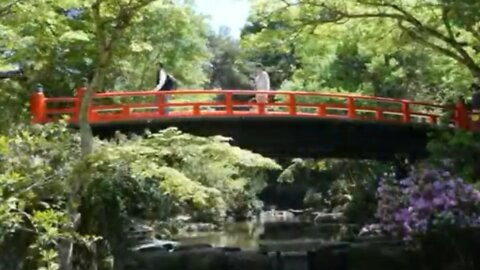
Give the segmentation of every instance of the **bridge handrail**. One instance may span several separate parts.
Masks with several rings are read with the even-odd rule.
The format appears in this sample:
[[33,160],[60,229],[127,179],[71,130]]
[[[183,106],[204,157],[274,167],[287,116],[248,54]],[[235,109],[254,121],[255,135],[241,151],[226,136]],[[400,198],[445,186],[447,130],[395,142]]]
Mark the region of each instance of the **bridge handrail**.
[[[351,119],[364,119],[364,117],[359,117],[357,113],[372,112],[376,114],[374,120],[386,120],[384,115],[402,115],[401,122],[407,123],[411,122],[412,117],[426,118],[431,124],[436,124],[443,113],[450,111],[453,115],[453,120],[456,126],[463,128],[467,127],[465,106],[461,104],[453,105],[444,105],[423,101],[415,101],[404,99],[369,96],[359,94],[341,93],[330,93],[299,91],[267,91],[245,90],[209,90],[183,89],[169,92],[157,91],[121,91],[96,93],[91,100],[98,100],[111,98],[179,96],[186,95],[225,95],[225,101],[183,101],[179,102],[173,101],[164,102],[158,99],[156,103],[143,103],[139,102],[133,103],[106,105],[99,105],[92,102],[89,108],[90,122],[136,119],[143,117],[147,118],[158,117],[174,117],[175,113],[167,116],[162,112],[165,107],[191,107],[191,113],[179,113],[177,117],[205,115],[218,116],[222,113],[211,113],[201,108],[206,106],[215,107],[224,107],[223,114],[227,116],[237,114],[234,106],[246,106],[257,108],[257,113],[242,113],[249,116],[262,115],[289,115],[327,117],[347,117]],[[78,88],[75,97],[44,97],[42,92],[33,92],[31,100],[31,110],[34,117],[32,121],[36,123],[54,121],[49,115],[62,114],[72,114],[71,122],[77,121],[80,104],[84,88]],[[233,95],[256,95],[259,94],[267,94],[273,96],[286,96],[286,101],[261,103],[233,101]],[[308,97],[344,99],[346,103],[342,104],[327,102],[310,103],[296,101],[297,97]],[[383,104],[393,104],[400,105],[399,109],[381,107],[363,106],[355,103],[362,100],[376,102]],[[265,111],[266,107],[287,107],[287,113],[278,112],[272,113]],[[99,115],[103,110],[122,111],[121,116]],[[50,108],[48,104],[59,104],[62,103],[71,103],[74,107],[64,108]],[[133,113],[132,110],[141,109],[152,109],[159,109],[152,113]],[[347,111],[346,115],[334,115],[327,113],[327,110],[334,110]],[[300,108],[316,108],[316,113],[303,113]],[[412,110],[411,106],[419,106],[427,108],[428,112]]]
[[247,90],[185,90],[181,90],[171,91],[170,92],[145,90],[137,91],[116,91],[100,93],[96,93],[94,97],[113,97],[136,96],[143,96],[168,95],[180,95],[203,94],[209,95],[213,94],[226,95],[224,94],[247,95],[263,94],[276,95],[285,95],[292,94],[296,96],[315,96],[322,97],[345,98],[349,97],[362,99],[396,103],[407,102],[413,104],[429,106],[443,108],[447,108],[448,106],[425,101],[414,101],[406,99],[370,96],[358,94],[342,93],[326,93],[320,92],[298,91],[285,91],[281,90],[271,91]]

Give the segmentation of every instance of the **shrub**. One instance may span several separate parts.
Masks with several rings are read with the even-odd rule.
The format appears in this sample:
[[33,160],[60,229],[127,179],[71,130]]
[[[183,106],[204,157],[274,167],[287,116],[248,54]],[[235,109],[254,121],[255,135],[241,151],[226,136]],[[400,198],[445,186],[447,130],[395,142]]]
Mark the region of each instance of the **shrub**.
[[468,227],[480,224],[480,192],[474,189],[470,184],[466,184],[461,178],[454,177],[448,171],[426,167],[422,167],[412,171],[409,176],[399,182],[388,176],[382,179],[378,191],[378,205],[376,215],[380,222],[383,232],[395,236],[408,237],[418,234],[424,234],[433,229],[441,229],[447,227]]

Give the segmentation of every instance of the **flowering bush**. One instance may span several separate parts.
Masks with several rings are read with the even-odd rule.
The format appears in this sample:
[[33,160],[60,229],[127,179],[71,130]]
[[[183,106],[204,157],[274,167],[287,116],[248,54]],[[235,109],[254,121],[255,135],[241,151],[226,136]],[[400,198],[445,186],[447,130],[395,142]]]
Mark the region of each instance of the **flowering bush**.
[[408,237],[417,234],[422,234],[432,229],[450,226],[464,227],[480,225],[480,192],[459,178],[454,178],[448,171],[425,168],[411,171],[410,176],[400,181],[395,180],[392,176],[383,178],[378,189],[378,204],[376,216],[379,220],[383,232],[395,236]]

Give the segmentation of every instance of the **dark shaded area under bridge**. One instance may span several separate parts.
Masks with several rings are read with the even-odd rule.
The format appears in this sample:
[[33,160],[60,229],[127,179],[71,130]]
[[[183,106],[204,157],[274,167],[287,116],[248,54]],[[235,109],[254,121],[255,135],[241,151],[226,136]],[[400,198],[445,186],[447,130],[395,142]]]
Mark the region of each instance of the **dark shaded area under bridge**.
[[364,159],[393,159],[399,155],[415,159],[427,156],[426,146],[428,142],[428,134],[436,128],[426,124],[409,124],[354,120],[338,118],[288,117],[263,116],[247,117],[203,117],[164,118],[160,120],[137,120],[124,122],[97,123],[92,125],[93,133],[101,138],[112,138],[117,130],[126,134],[142,134],[147,129],[153,132],[170,127],[176,127],[185,132],[201,136],[222,135],[233,139],[232,144],[272,158],[341,158]]

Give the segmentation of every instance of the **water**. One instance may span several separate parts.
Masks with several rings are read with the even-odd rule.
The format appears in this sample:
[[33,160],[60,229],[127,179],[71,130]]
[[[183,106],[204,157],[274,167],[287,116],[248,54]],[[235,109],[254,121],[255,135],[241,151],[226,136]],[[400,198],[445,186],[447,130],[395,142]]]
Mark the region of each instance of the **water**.
[[183,244],[210,244],[214,246],[233,247],[239,247],[246,250],[257,250],[258,248],[259,240],[264,231],[263,223],[253,221],[249,222],[227,223],[222,231],[214,232],[208,232],[188,233],[180,234],[175,240],[180,242]]
[[309,228],[308,224],[296,223],[300,221],[294,215],[288,212],[277,212],[269,211],[261,214],[257,220],[247,222],[227,223],[222,231],[212,232],[183,233],[177,236],[175,240],[187,245],[196,244],[210,244],[214,246],[233,247],[238,247],[244,250],[258,250],[260,246],[276,246],[288,248],[292,246],[300,246],[305,244],[310,246],[321,242],[333,240],[337,231],[331,227],[319,228]]

